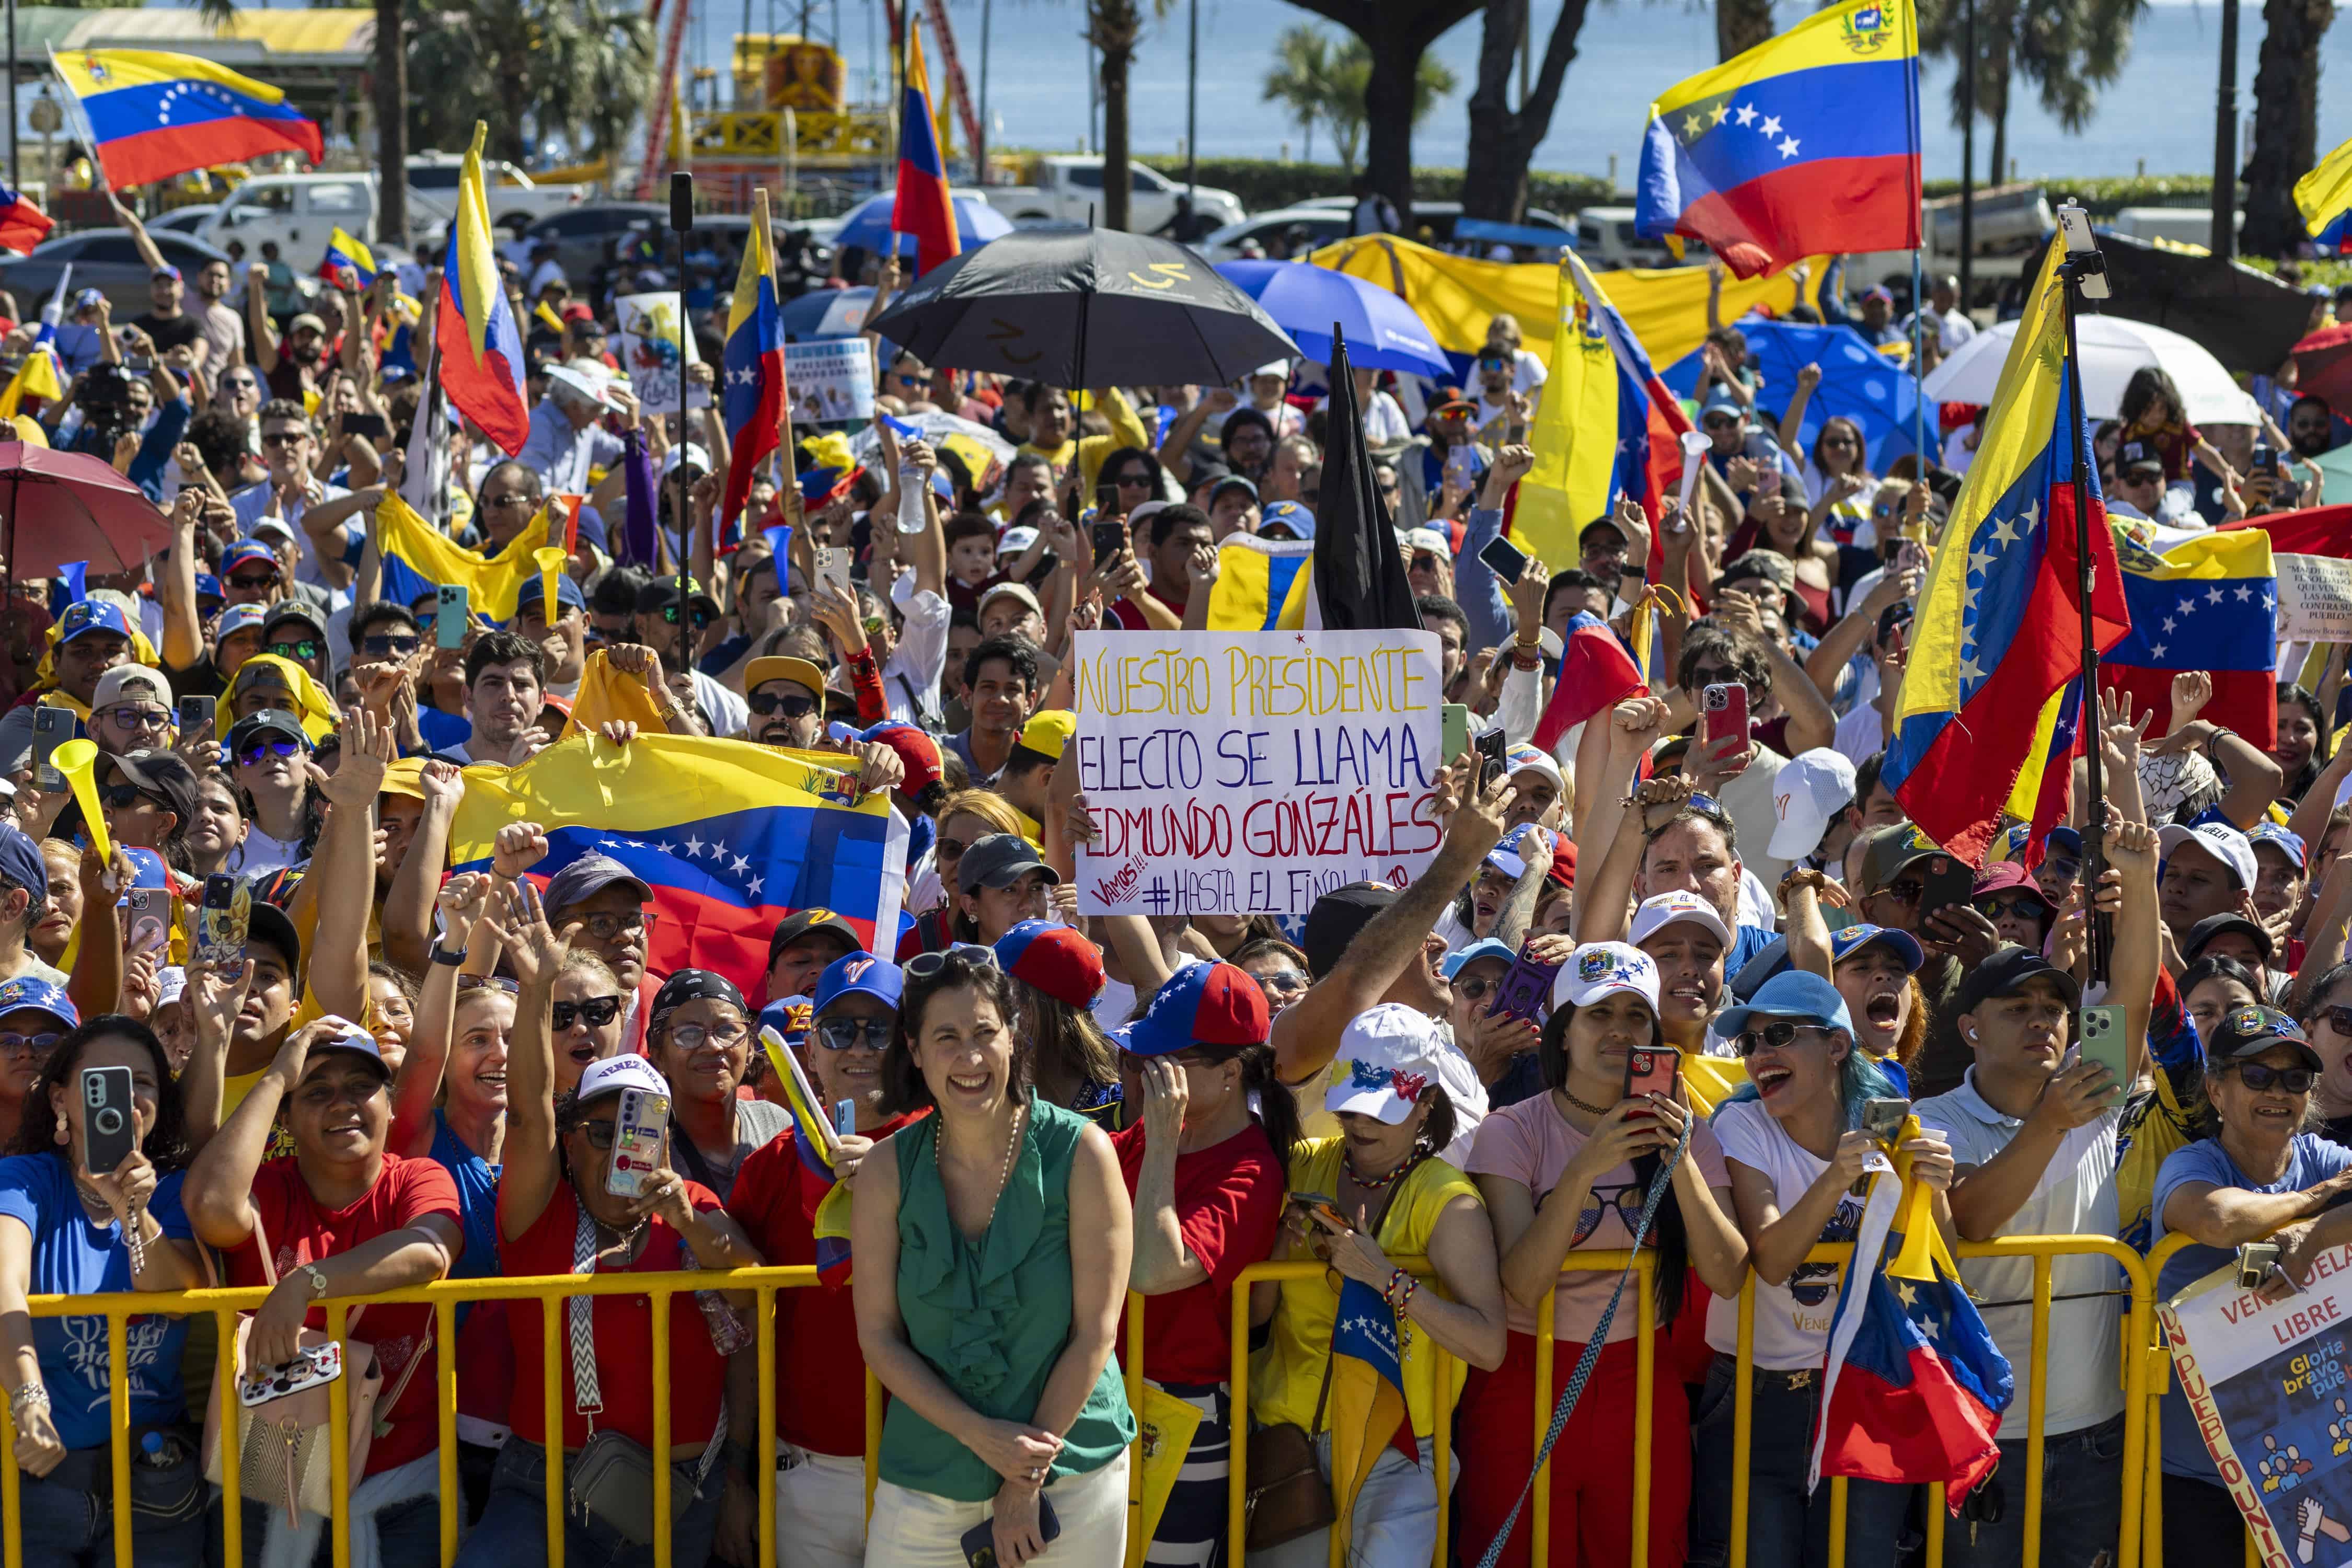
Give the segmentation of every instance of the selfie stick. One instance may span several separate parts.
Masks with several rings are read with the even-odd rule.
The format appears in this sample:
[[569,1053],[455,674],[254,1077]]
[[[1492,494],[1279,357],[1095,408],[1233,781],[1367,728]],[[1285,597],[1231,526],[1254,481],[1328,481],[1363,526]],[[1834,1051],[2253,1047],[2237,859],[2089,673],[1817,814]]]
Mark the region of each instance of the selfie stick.
[[2099,658],[2093,614],[2094,574],[2088,479],[2089,468],[2076,325],[2080,300],[2084,294],[2102,299],[2108,295],[2105,261],[2084,224],[2080,226],[2084,242],[2078,249],[2072,233],[2066,236],[2067,253],[2058,270],[2063,285],[2069,425],[2073,463],[2072,489],[2077,563],[2076,590],[2081,641],[2082,693],[2077,722],[2093,730],[2084,745],[2087,799],[2084,812],[2082,883],[2085,890],[2087,978],[2095,984],[2107,981],[2111,937],[2106,920],[2095,911],[2096,897],[2104,868],[2105,797],[2103,737],[2100,717]]

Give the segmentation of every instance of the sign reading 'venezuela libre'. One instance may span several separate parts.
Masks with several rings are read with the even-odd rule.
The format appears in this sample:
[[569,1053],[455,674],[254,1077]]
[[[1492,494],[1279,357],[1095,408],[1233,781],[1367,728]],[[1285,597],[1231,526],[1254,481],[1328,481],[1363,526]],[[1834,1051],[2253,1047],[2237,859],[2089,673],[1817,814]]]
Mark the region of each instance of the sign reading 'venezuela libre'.
[[1403,887],[1424,871],[1443,835],[1430,795],[1440,765],[1443,697],[1438,639],[1430,632],[1211,632],[1078,634],[1074,652],[1075,765],[1098,837],[1076,858],[1080,910],[1087,913],[1199,914],[1304,913],[1323,892],[1350,882],[1374,879]]

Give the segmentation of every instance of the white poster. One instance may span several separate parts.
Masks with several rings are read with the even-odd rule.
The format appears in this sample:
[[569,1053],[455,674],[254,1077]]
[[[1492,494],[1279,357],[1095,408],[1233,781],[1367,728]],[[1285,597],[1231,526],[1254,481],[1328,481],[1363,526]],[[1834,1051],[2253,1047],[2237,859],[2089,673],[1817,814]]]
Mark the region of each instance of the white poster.
[[2283,643],[2300,642],[2352,643],[2352,560],[2320,555],[2277,553],[2273,558],[2277,576],[2278,607],[2278,639]]
[[849,421],[868,422],[872,417],[875,390],[871,348],[861,337],[784,344],[785,369],[793,417],[796,424]]
[[[618,310],[617,351],[640,408],[649,413],[674,411],[678,407],[681,348],[678,294],[674,291],[620,296],[614,300]],[[688,408],[701,408],[709,405],[709,389],[698,384],[688,386]],[[686,333],[683,342],[683,364],[700,363],[693,333]]]
[[1426,869],[1443,835],[1433,808],[1432,785],[1442,763],[1440,651],[1433,632],[1137,632],[1077,633],[1072,657],[1076,726],[1070,748],[1098,837],[1076,859],[1082,913],[1304,914],[1325,891],[1364,879],[1405,887]]

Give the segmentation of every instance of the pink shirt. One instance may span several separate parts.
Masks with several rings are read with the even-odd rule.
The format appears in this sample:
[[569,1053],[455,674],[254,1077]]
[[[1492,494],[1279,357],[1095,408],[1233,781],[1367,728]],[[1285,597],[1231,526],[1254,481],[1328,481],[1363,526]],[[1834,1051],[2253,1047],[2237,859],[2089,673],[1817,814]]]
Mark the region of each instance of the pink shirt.
[[[1493,1174],[1528,1186],[1538,1210],[1588,1137],[1563,1119],[1551,1093],[1493,1111],[1479,1126],[1466,1170],[1473,1178]],[[1596,1181],[1578,1222],[1576,1248],[1615,1251],[1628,1247],[1646,1194],[1630,1163],[1621,1164]],[[1565,1276],[1555,1295],[1555,1338],[1560,1342],[1582,1344],[1589,1339],[1616,1284],[1616,1271],[1580,1271]],[[1709,1188],[1728,1188],[1729,1179],[1722,1151],[1706,1122],[1694,1124],[1687,1153]],[[1610,1343],[1634,1338],[1639,1308],[1629,1288],[1611,1324]],[[1505,1294],[1509,1330],[1532,1336],[1536,1329],[1535,1314]],[[1670,1191],[1660,1205],[1675,1201]]]

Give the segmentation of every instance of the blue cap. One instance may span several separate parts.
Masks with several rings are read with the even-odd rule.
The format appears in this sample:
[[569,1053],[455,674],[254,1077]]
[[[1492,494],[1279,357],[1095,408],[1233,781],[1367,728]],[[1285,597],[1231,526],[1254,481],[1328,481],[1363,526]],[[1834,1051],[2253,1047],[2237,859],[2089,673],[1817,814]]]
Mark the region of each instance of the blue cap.
[[339,1051],[366,1058],[387,1079],[392,1076],[391,1068],[383,1058],[380,1046],[373,1037],[363,1030],[354,1028],[351,1032],[333,1037],[321,1039],[312,1044],[305,1065],[318,1061],[320,1052]]
[[224,548],[218,564],[219,574],[225,578],[238,565],[254,561],[265,562],[274,569],[278,565],[278,558],[268,543],[257,538],[246,537],[233,542]]
[[1707,416],[1719,412],[1729,412],[1745,416],[1748,411],[1747,406],[1719,382],[1713,385],[1702,406],[1700,416],[1702,422]]
[[39,900],[47,899],[48,883],[46,861],[36,841],[12,822],[0,822],[0,876],[12,885],[28,888]]
[[[586,601],[579,586],[567,571],[556,572],[558,607],[573,606],[586,612]],[[540,605],[543,598],[543,578],[541,574],[533,573],[526,576],[519,586],[517,594],[517,616],[527,606]]]
[[1126,1048],[1134,1055],[1148,1058],[1172,1054],[1196,1044],[1216,1047],[1263,1044],[1270,1037],[1271,1016],[1264,993],[1247,973],[1227,963],[1194,963],[1181,970],[1155,993],[1146,1012],[1129,1026]]
[[2078,858],[2084,852],[2080,832],[2074,827],[2061,826],[2051,828],[2045,841],[2045,853],[2051,850],[2060,850]]
[[0,1016],[21,1010],[35,1010],[48,1013],[69,1028],[78,1027],[79,1021],[78,1012],[63,989],[37,977],[22,976],[0,984]]
[[814,1010],[810,997],[803,995],[795,995],[771,1002],[761,1009],[759,1018],[760,1028],[773,1028],[789,1047],[797,1047],[803,1044],[810,1027]]
[[1848,1009],[1833,984],[1817,974],[1793,969],[1776,975],[1763,984],[1749,1002],[1725,1010],[1716,1019],[1712,1028],[1717,1038],[1737,1039],[1754,1017],[1790,1019],[1843,1030],[1852,1035],[1853,1027]]
[[2284,852],[2298,871],[2304,869],[2307,864],[2306,847],[2302,837],[2273,822],[2265,820],[2248,831],[2247,837],[2253,845],[2271,844]]
[[70,605],[58,623],[58,642],[61,645],[89,632],[110,632],[129,639],[132,631],[121,608],[108,600],[81,599]]
[[597,509],[583,504],[580,511],[575,536],[578,542],[609,552],[607,526]]
[[73,300],[73,308],[77,310],[93,308],[104,302],[105,297],[101,290],[95,288],[86,288],[76,292]]
[[1289,500],[1279,500],[1267,505],[1261,513],[1259,531],[1262,535],[1274,527],[1286,528],[1297,540],[1311,540],[1315,537],[1316,521],[1314,513],[1299,502]]
[[866,994],[894,1008],[901,1003],[904,977],[898,966],[861,950],[835,960],[820,973],[814,997],[813,1013],[824,1013],[839,999],[849,994]]
[[1509,945],[1496,939],[1489,937],[1476,941],[1462,950],[1448,956],[1440,967],[1443,976],[1450,981],[1471,963],[1486,959],[1498,959],[1507,963],[1516,963],[1517,953]]
[[260,629],[268,617],[269,606],[249,602],[242,602],[224,607],[215,624],[215,634],[216,641],[225,639],[230,635],[242,629]]
[[150,848],[128,845],[120,847],[121,853],[131,861],[133,870],[132,887],[150,889],[168,889],[169,883],[164,861],[157,852]]
[[218,578],[211,574],[200,572],[194,575],[195,592],[200,601],[206,598],[219,600],[225,597],[223,586]]
[[1833,963],[1874,942],[1885,946],[1901,960],[1907,973],[1916,973],[1925,962],[1924,949],[1912,935],[1898,929],[1882,927],[1864,922],[1849,925],[1832,931],[1830,937]]

